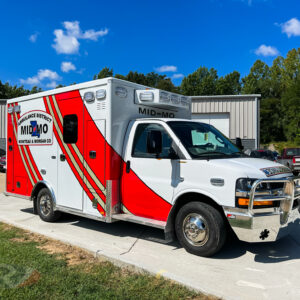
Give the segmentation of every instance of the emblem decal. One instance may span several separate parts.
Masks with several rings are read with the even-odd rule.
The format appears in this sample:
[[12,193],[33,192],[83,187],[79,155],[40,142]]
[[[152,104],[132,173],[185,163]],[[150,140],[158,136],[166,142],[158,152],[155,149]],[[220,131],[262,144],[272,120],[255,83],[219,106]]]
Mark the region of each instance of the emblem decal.
[[48,145],[53,143],[53,121],[52,116],[42,111],[31,111],[24,114],[18,121],[18,145]]
[[273,176],[286,173],[291,173],[291,170],[287,167],[283,166],[281,167],[272,167],[260,169],[267,177]]

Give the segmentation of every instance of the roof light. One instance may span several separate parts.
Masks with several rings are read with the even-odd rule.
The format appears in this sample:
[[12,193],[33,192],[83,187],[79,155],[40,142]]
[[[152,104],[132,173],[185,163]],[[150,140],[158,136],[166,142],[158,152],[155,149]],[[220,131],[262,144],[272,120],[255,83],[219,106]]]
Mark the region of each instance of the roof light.
[[126,98],[127,96],[127,89],[123,87],[116,87],[115,92],[116,95],[122,98]]
[[171,101],[172,103],[178,105],[176,104],[180,104],[180,100],[179,96],[172,94],[171,95]]
[[139,94],[139,98],[141,102],[142,101],[153,102],[154,98],[154,96],[153,92],[147,91],[148,92],[143,92]]
[[170,102],[170,98],[168,93],[166,92],[161,91],[160,94],[160,102],[164,103],[168,103]]
[[106,95],[106,90],[104,89],[99,89],[101,90],[97,90],[96,93],[96,99],[99,100],[105,99]]
[[89,103],[94,101],[95,100],[95,96],[93,92],[88,92],[84,93],[84,100]]

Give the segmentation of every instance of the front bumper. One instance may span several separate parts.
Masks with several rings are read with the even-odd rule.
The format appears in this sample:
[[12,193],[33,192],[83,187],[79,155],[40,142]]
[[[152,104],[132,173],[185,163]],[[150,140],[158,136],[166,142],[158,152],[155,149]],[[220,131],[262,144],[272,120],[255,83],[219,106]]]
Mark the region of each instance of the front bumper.
[[[272,179],[264,179],[258,180],[254,183],[250,192],[250,199],[248,209],[244,209],[224,207],[225,214],[234,232],[240,240],[248,242],[256,242],[275,241],[285,236],[291,232],[295,226],[300,225],[300,213],[298,204],[294,201],[297,199],[300,200],[300,177],[292,177],[294,178]],[[280,182],[284,183],[283,194],[279,196],[267,195],[262,196],[261,194],[256,193],[257,186],[263,182]],[[276,201],[280,201],[280,206],[272,209],[253,209],[253,201],[264,201],[269,200]]]

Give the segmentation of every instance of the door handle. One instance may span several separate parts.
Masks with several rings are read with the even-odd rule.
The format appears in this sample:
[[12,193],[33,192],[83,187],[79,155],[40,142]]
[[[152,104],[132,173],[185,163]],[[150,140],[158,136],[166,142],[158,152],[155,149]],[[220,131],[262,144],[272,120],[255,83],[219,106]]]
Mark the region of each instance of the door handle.
[[130,169],[131,165],[129,159],[126,163],[126,173],[129,173],[130,171]]
[[60,161],[65,161],[66,159],[65,155],[64,154],[60,154]]

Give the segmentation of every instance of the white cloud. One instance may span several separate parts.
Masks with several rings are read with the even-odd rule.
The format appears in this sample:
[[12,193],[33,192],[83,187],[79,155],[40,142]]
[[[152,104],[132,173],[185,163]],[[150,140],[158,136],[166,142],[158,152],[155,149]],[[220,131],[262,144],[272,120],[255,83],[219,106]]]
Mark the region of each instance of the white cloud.
[[161,66],[154,69],[158,72],[177,72],[177,67],[172,65],[165,65]]
[[35,43],[39,34],[38,32],[33,33],[35,34],[30,35],[29,40],[33,43]]
[[57,83],[56,81],[52,81],[46,85],[46,87],[51,88],[56,88],[58,84]]
[[53,80],[59,80],[60,78],[60,77],[57,73],[57,72],[47,69],[40,69],[38,72],[37,78],[38,76],[39,80],[42,80],[47,78]]
[[56,51],[59,54],[63,54],[61,53],[68,54],[74,54],[78,53],[80,43],[78,41],[76,37],[67,35],[64,34],[63,30],[62,30],[59,29],[54,31],[54,35],[57,37],[54,40],[55,44],[52,45],[52,46]]
[[99,40],[98,39],[98,37],[100,37],[104,36],[108,34],[108,29],[107,29],[96,31],[92,29],[90,30],[88,30],[83,33],[81,38],[84,39],[89,39],[95,41]]
[[184,76],[185,75],[181,73],[177,73],[175,74],[170,78],[175,79],[183,78]]
[[22,84],[35,85],[41,84],[42,81],[48,79],[52,81],[45,86],[47,86],[57,80],[61,80],[61,78],[57,73],[57,72],[47,69],[40,69],[37,74],[36,76],[30,77],[26,79],[20,79],[20,81]]
[[61,64],[61,68],[62,72],[68,73],[70,71],[75,71],[76,69],[76,67],[73,63],[69,62],[62,62]]
[[267,56],[275,56],[279,54],[279,52],[276,47],[268,46],[267,46],[264,44],[263,44],[255,50],[255,54],[257,55],[261,55],[266,57]]
[[282,32],[287,34],[288,37],[295,36],[300,36],[300,22],[297,18],[293,18],[284,23],[280,24],[281,28],[282,28]]
[[102,37],[108,34],[108,29],[106,28],[102,30],[96,31],[94,29],[90,29],[85,31],[82,31],[79,25],[79,21],[70,22],[70,21],[63,22],[63,26],[65,30],[59,29],[54,30],[55,39],[54,40],[55,43],[52,46],[58,54],[74,54],[78,53],[80,44],[78,40],[83,39],[97,41],[99,37]]
[[22,84],[35,85],[39,84],[40,82],[38,78],[36,77],[38,76],[32,76],[34,77],[29,77],[26,79],[20,79],[20,81]]

